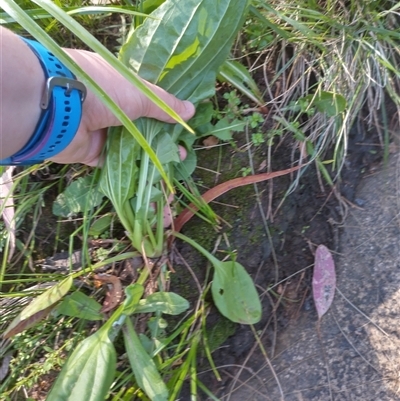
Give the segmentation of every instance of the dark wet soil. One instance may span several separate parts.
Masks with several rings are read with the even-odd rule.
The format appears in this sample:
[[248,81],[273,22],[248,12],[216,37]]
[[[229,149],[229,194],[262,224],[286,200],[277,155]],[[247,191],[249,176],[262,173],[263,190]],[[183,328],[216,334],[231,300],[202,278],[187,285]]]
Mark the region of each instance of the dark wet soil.
[[[340,232],[339,227],[345,217],[347,208],[363,201],[356,198],[355,190],[362,177],[371,173],[382,160],[383,156],[376,131],[367,129],[361,117],[350,132],[347,159],[334,192],[320,176],[314,165],[310,165],[300,177],[296,188],[281,202],[297,175],[285,176],[257,185],[259,196],[258,200],[253,186],[238,188],[220,197],[212,207],[226,222],[220,231],[216,232],[200,219],[193,218],[182,231],[209,250],[217,249],[216,255],[223,259],[225,251],[237,251],[237,260],[243,264],[254,280],[261,296],[263,308],[262,320],[254,326],[269,357],[274,354],[277,337],[292,322],[302,318],[304,312],[314,308],[311,296],[311,284],[313,253],[316,246],[323,244],[333,251],[337,250]],[[243,325],[234,325],[223,318],[213,308],[208,320],[211,337],[220,329],[213,358],[223,380],[218,381],[210,369],[204,352],[200,352],[199,378],[218,398],[226,399],[233,378],[259,367],[262,352],[250,327]],[[193,302],[197,301],[196,283],[192,276],[193,272],[200,283],[204,282],[207,270],[207,261],[190,247],[177,241],[176,249],[185,263],[176,258],[174,266],[176,273],[172,279],[173,288]],[[248,154],[235,152],[226,148],[221,152],[222,163],[218,148],[199,152],[199,165],[211,170],[217,170],[220,164],[219,182],[239,176],[241,169],[249,166]],[[272,151],[272,172],[292,166],[293,143],[287,138]],[[255,171],[266,160],[268,148],[264,145],[252,150]],[[206,186],[214,186],[215,175],[197,169],[194,175],[195,180]],[[181,400],[190,400],[189,386],[181,394]],[[239,147],[244,142],[242,138],[236,136]],[[207,395],[201,394],[198,400],[208,400]],[[188,271],[187,264],[192,272]]]

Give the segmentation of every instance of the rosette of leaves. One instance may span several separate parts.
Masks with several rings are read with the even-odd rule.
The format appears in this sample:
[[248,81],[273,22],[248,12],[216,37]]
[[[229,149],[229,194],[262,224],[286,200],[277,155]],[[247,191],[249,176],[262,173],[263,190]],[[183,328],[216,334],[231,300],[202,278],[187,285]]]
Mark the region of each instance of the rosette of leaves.
[[[198,106],[196,115],[189,125],[202,125],[209,117],[209,110],[200,103],[214,95],[216,78],[220,68],[227,58],[236,35],[242,24],[249,1],[238,0],[167,0],[150,15],[154,18],[147,18],[142,25],[132,31],[127,41],[121,49],[119,56],[120,60],[142,78],[159,86],[181,99],[189,100]],[[196,164],[196,157],[192,147],[196,137],[179,125],[166,124],[149,118],[142,118],[134,122],[156,154],[170,180],[166,183],[162,182],[160,173],[144,149],[139,146],[128,131],[122,127],[112,128],[110,132],[106,159],[100,182],[101,191],[111,200],[122,223],[134,247],[151,258],[161,254],[164,246],[163,211],[170,193],[174,177],[185,178],[191,174]],[[184,162],[180,162],[178,151],[178,144],[183,145],[189,154]]]

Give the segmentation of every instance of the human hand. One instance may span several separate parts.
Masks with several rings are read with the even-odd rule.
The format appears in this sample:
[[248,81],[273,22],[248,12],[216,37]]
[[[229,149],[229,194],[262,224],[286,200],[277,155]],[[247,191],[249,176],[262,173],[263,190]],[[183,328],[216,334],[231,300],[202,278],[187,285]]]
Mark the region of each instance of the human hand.
[[[85,72],[94,79],[127,115],[132,120],[142,117],[148,117],[171,123],[175,122],[171,118],[146,97],[143,93],[121,75],[98,54],[82,50],[64,49]],[[82,163],[91,166],[97,166],[102,164],[101,155],[105,142],[108,127],[121,125],[120,121],[112,113],[89,89],[83,106],[81,123],[77,133],[69,146],[50,160],[59,163]],[[190,119],[195,113],[195,107],[188,101],[182,101],[155,85],[146,82],[149,88],[177,113],[184,120]]]

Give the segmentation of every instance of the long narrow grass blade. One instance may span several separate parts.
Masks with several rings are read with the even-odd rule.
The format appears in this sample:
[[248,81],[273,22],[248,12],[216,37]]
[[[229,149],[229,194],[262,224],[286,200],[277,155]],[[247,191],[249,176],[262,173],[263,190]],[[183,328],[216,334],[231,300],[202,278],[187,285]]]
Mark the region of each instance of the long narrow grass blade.
[[239,90],[250,99],[257,104],[262,106],[264,103],[264,101],[256,83],[251,76],[248,70],[241,64],[237,62],[233,61],[226,61],[222,66],[219,72],[218,80],[225,82],[228,82]]
[[[92,15],[110,13],[118,13],[139,16],[144,17],[148,17],[147,14],[142,13],[135,11],[133,7],[121,6],[87,6],[83,7],[66,7],[62,9],[69,15]],[[41,8],[37,8],[39,9],[24,10],[31,18],[36,19],[41,19],[52,18],[52,15],[48,13]],[[2,12],[0,14],[0,25],[14,23],[17,21],[6,13]]]

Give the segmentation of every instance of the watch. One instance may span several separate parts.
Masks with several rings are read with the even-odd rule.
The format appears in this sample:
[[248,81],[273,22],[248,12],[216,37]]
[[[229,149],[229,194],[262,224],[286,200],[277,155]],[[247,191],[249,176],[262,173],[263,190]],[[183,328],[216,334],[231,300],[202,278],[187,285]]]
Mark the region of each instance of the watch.
[[46,82],[40,106],[42,110],[41,115],[33,134],[24,147],[13,155],[0,161],[0,165],[30,165],[40,163],[49,158],[54,156],[62,151],[70,144],[76,133],[80,124],[82,113],[82,105],[86,96],[86,88],[83,83],[77,81],[73,73],[68,69],[50,52],[42,45],[38,42],[20,37],[30,48],[38,58],[45,74]]

